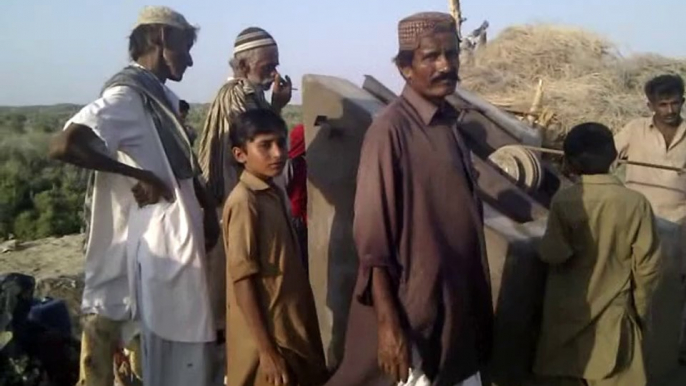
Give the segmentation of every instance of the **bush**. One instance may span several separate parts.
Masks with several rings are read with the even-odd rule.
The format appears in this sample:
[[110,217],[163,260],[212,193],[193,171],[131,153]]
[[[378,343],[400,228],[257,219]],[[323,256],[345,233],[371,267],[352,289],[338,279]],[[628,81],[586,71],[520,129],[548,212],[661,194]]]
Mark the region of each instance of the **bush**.
[[31,240],[36,238],[36,222],[37,216],[35,211],[31,210],[22,212],[18,215],[14,221],[13,228],[14,235],[19,239],[24,240]]
[[0,239],[5,239],[11,234],[20,239],[27,240],[41,237],[56,236],[79,232],[81,228],[81,216],[86,182],[77,168],[48,160],[46,156],[50,133],[58,129],[64,116],[68,116],[74,108],[69,106],[64,111],[59,107],[59,117],[49,112],[49,108],[11,108],[8,112],[0,108],[0,173]]
[[[60,236],[79,232],[82,228],[82,217],[87,173],[81,169],[46,159],[47,148],[51,134],[61,129],[68,118],[80,108],[74,105],[56,105],[45,107],[0,107],[0,240],[5,239],[11,234],[20,239],[27,240],[51,236]],[[191,110],[190,122],[197,130],[201,130],[208,105],[194,105]],[[289,107],[283,113],[290,127],[300,121],[300,111],[297,106]]]

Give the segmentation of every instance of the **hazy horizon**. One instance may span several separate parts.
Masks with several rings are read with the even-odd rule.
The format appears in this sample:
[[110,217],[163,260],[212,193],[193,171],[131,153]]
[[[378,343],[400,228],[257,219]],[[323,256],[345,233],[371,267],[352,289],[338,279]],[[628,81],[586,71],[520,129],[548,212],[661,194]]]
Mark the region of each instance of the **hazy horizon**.
[[[326,2],[313,0],[246,2],[207,0],[186,1],[168,0],[159,2],[183,13],[190,22],[200,27],[199,39],[192,52],[195,65],[187,71],[183,82],[170,84],[180,97],[194,103],[208,103],[230,72],[227,63],[235,36],[246,27],[256,25],[267,29],[279,43],[281,55],[281,73],[290,75],[298,88],[303,74],[312,73],[340,76],[360,85],[365,74],[373,75],[397,92],[403,84],[390,60],[397,49],[396,29],[398,20],[412,13],[430,10],[447,12],[448,0],[375,0],[352,5],[348,2]],[[0,106],[83,104],[97,97],[103,81],[127,63],[127,37],[139,11],[145,3],[132,0],[113,2],[74,0],[66,2],[49,2],[37,0],[5,0],[0,18],[0,43],[5,50],[0,63]],[[544,0],[462,0],[463,13],[469,19],[463,27],[466,33],[486,19],[490,21],[489,35],[491,39],[508,26],[535,23],[552,23],[580,27],[599,34],[614,42],[623,54],[652,53],[674,57],[686,57],[686,36],[676,32],[686,12],[686,0],[658,0],[650,4],[637,0],[570,0],[558,3]],[[300,94],[295,92],[293,102],[300,103]]]

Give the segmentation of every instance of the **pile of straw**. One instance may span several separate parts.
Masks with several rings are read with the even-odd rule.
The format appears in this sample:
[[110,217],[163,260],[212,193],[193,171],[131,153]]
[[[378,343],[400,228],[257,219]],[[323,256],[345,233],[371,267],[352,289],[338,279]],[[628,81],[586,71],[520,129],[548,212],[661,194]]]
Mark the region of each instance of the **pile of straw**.
[[480,94],[492,103],[521,111],[528,111],[531,106],[539,80],[543,80],[543,107],[555,112],[555,118],[546,132],[546,142],[550,144],[558,143],[560,139],[573,125],[587,121],[599,121],[617,131],[631,119],[649,114],[643,93],[643,87],[646,81],[654,76],[666,73],[676,73],[686,77],[686,60],[671,59],[655,55],[641,55],[622,57],[614,45],[601,37],[580,29],[550,25],[530,25],[508,28],[497,37],[464,61],[461,70],[462,86]]

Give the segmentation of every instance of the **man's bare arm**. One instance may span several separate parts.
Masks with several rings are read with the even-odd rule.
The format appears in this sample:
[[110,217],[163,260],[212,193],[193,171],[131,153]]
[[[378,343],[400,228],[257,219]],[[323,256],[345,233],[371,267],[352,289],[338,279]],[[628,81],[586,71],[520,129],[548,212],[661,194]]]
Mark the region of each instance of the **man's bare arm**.
[[[49,145],[49,158],[87,169],[111,173],[133,178],[149,186],[136,189],[159,191],[159,195],[170,201],[174,198],[167,185],[151,172],[124,164],[110,157],[97,147],[98,142],[104,147],[104,143],[94,132],[91,128],[78,124],[70,124],[67,129],[54,136]],[[154,196],[157,192],[144,192],[148,196]]]
[[406,382],[409,376],[410,358],[410,351],[407,337],[402,327],[395,297],[393,295],[391,281],[388,272],[383,268],[373,268],[372,275],[372,298],[378,324],[378,359],[381,369],[396,382]]
[[287,367],[268,331],[264,316],[262,313],[258,296],[253,279],[253,275],[238,281],[234,285],[235,294],[238,306],[252,335],[255,340],[260,359],[260,371],[267,377],[267,381],[274,385],[285,385],[289,384],[289,376]]
[[194,180],[194,188],[196,196],[203,210],[203,216],[206,251],[210,251],[217,243],[220,237],[220,232],[219,219],[217,214],[216,203],[214,199],[200,179],[196,177]]

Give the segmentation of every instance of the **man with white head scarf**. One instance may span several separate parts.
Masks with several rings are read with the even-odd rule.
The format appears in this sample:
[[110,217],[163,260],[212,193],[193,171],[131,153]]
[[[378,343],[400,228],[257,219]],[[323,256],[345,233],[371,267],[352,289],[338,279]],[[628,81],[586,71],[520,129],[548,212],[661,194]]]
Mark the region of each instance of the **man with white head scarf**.
[[88,223],[83,311],[86,315],[83,365],[86,371],[98,370],[102,378],[82,377],[81,385],[113,385],[111,353],[123,339],[121,332],[128,321],[139,320],[142,332],[143,382],[146,386],[209,385],[215,334],[204,267],[205,248],[213,248],[218,236],[218,222],[213,202],[199,179],[200,170],[178,114],[179,99],[165,84],[166,80],[181,81],[186,69],[193,64],[190,52],[198,32],[182,15],[166,7],[146,7],[140,14],[129,40],[129,53],[133,62],[106,82],[100,98],[85,107],[71,119],[51,143],[50,157],[96,172],[89,187],[86,215]]

